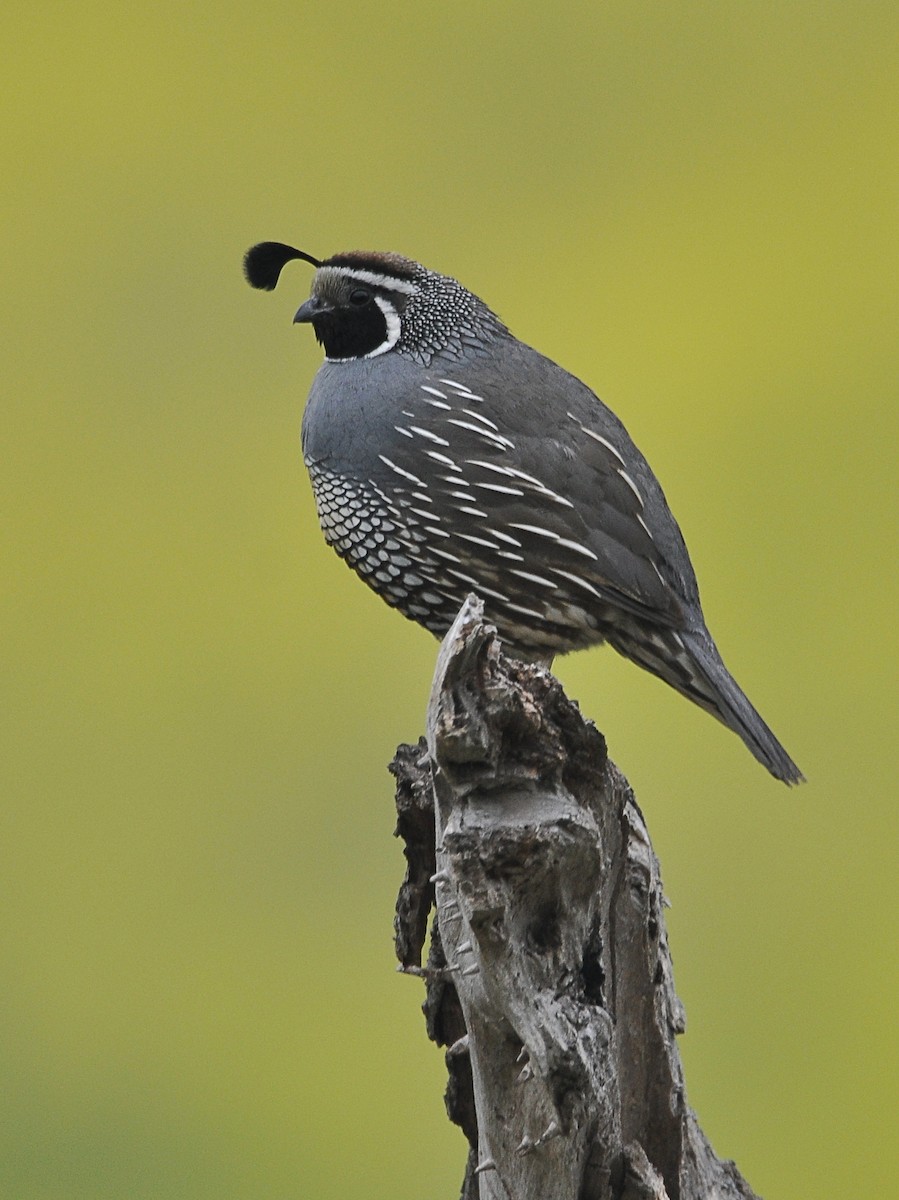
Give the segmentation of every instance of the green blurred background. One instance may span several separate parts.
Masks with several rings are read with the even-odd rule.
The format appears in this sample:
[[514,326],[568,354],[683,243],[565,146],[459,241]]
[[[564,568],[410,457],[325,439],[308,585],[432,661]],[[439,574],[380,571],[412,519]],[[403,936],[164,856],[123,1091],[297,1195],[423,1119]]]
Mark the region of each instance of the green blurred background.
[[308,331],[290,327],[312,272],[293,265],[273,297],[251,292],[240,277],[241,253],[257,239],[285,239],[321,256],[352,247],[395,249],[457,276],[499,311],[516,332],[589,381],[623,418],[659,475],[688,538],[711,626],[732,669],[811,780],[788,794],[713,720],[608,651],[563,660],[558,670],[636,787],[664,867],[678,986],[690,1018],[683,1045],[689,1096],[719,1154],[733,1157],[764,1197],[887,1196],[895,1180],[895,712],[895,454],[897,378],[897,15],[895,2],[454,4],[262,3],[253,5],[9,3],[0,19],[3,408],[3,542],[0,1189],[3,1200],[323,1197],[412,1199],[456,1196],[465,1147],[442,1113],[442,1057],[424,1038],[419,982],[394,974],[391,916],[402,867],[386,765],[397,742],[420,734],[436,644],[369,593],[321,542],[297,443],[302,404],[320,355]]

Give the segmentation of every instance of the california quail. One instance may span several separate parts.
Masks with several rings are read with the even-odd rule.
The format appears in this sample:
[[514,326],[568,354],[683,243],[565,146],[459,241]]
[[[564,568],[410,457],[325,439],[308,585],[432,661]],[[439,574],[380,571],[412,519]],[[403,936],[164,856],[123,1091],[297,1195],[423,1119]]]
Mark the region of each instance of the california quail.
[[484,303],[454,280],[393,253],[349,251],[322,261],[282,243],[266,242],[253,247],[245,257],[245,276],[254,287],[273,290],[286,261],[301,258],[317,268],[310,298],[296,312],[295,322],[310,323],[327,356],[313,383],[303,419],[302,446],[325,539],[386,602],[442,637],[469,592],[476,592],[511,654],[549,663],[555,655],[605,641],[731,727],[772,774],[790,785],[802,781],[802,774],[727,671],[704,622],[694,572],[681,534],[657,480],[618,418],[583,383],[516,338]]

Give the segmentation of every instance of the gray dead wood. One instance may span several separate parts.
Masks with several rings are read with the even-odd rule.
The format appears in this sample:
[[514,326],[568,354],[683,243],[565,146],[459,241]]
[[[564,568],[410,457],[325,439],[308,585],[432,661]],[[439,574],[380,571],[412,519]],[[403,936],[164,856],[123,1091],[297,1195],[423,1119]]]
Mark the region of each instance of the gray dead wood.
[[[686,1101],[676,1036],[684,1030],[684,1014],[674,989],[659,869],[641,813],[627,782],[607,757],[604,739],[544,668],[505,658],[476,598],[470,596],[441,647],[428,713],[428,736],[415,747],[401,746],[392,767],[397,778],[398,834],[404,838],[408,871],[397,903],[396,944],[403,970],[424,976],[428,992],[424,1006],[429,1036],[447,1049],[449,1115],[466,1133],[470,1148],[461,1197],[472,1200],[758,1200],[733,1164],[717,1159]],[[427,964],[420,966],[430,912],[436,906]]]

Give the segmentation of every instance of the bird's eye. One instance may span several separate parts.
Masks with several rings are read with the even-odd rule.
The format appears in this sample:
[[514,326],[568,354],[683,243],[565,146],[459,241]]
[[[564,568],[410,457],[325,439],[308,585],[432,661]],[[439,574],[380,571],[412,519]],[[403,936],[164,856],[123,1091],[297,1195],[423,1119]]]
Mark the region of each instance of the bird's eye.
[[360,307],[370,302],[371,298],[371,293],[365,289],[357,288],[351,292],[349,298],[350,302],[353,306]]

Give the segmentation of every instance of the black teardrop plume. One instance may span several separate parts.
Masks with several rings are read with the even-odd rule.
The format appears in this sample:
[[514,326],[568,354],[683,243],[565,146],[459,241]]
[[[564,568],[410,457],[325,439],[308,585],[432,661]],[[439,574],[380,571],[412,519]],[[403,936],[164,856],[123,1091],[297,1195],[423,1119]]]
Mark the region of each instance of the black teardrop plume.
[[299,259],[309,263],[317,268],[321,266],[321,261],[300,250],[279,242],[263,242],[252,247],[244,256],[244,273],[249,284],[255,288],[272,291],[276,286],[282,269],[289,260]]

